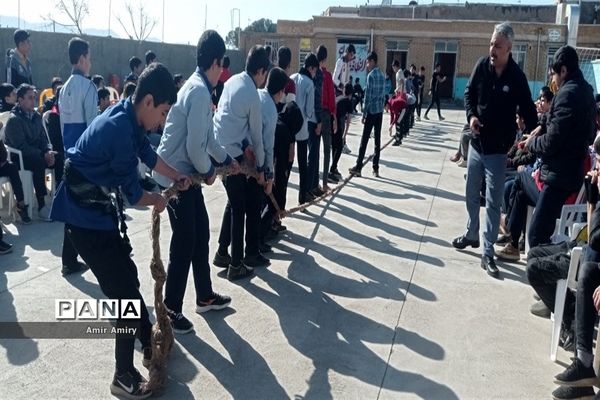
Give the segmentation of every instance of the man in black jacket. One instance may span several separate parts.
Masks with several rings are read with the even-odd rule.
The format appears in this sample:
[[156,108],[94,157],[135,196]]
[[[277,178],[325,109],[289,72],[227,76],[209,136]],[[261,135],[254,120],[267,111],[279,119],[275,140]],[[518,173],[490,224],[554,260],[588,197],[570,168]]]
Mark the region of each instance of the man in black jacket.
[[484,232],[484,247],[481,265],[491,276],[498,277],[499,273],[494,260],[494,243],[498,234],[506,165],[507,153],[515,139],[517,130],[515,116],[518,107],[528,129],[533,129],[538,121],[530,90],[525,75],[512,58],[511,51],[514,34],[512,27],[506,22],[495,26],[490,45],[489,56],[479,60],[465,89],[465,105],[467,117],[473,136],[470,144],[467,171],[466,192],[466,204],[469,217],[466,232],[451,242],[456,249],[463,249],[468,246],[479,247],[479,223],[480,191],[483,179],[486,179],[486,226]]
[[578,56],[575,49],[569,46],[563,46],[555,54],[552,69],[552,79],[560,89],[553,100],[547,122],[547,132],[542,135],[532,135],[525,143],[525,147],[542,158],[541,179],[545,186],[541,192],[529,230],[529,242],[532,247],[549,242],[555,227],[555,221],[560,215],[562,207],[571,194],[579,191],[583,183],[584,173],[584,162],[588,154],[587,148],[593,141],[596,131],[595,121],[596,111],[592,88],[585,80],[579,66]]

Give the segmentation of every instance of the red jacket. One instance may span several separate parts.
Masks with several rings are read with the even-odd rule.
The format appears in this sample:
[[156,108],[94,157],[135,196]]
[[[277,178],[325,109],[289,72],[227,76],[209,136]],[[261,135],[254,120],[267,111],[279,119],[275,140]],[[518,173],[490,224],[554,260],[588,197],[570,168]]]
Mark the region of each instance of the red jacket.
[[396,124],[397,121],[401,113],[401,111],[407,107],[407,97],[406,93],[399,93],[389,99],[388,102],[390,113],[391,115],[390,126]]
[[322,103],[323,109],[328,111],[335,116],[336,113],[336,106],[335,89],[331,73],[327,71],[326,67],[322,67],[323,78],[322,99]]

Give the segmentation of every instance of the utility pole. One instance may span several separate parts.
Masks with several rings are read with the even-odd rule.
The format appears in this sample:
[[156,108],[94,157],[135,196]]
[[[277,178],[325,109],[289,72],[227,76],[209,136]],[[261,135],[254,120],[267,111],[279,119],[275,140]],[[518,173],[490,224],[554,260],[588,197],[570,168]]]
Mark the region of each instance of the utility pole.
[[205,4],[205,18],[204,27],[204,31],[206,31],[207,27],[207,4]]
[[[237,42],[237,46],[239,49],[240,33],[241,28],[240,15],[240,9],[238,8],[234,8],[232,9],[231,10],[231,26],[232,32],[233,30],[236,35],[237,39],[236,44]],[[237,30],[235,21],[236,11],[237,13]]]
[[108,32],[107,36],[110,37],[111,35],[111,19],[112,11],[111,13],[112,0],[109,0],[108,17]]

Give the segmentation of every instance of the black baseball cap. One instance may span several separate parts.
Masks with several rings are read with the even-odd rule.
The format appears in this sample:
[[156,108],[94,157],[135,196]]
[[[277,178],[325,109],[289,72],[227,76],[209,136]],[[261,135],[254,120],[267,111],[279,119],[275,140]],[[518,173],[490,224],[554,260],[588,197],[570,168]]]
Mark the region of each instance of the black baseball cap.
[[14,31],[14,41],[16,45],[17,45],[22,42],[27,40],[30,36],[30,34],[25,30],[19,29]]

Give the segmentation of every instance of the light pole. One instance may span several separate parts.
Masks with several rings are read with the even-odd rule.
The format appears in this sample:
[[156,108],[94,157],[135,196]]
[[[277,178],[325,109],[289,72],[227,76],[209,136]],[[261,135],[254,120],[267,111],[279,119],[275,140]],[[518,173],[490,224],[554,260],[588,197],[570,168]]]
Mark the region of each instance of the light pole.
[[110,38],[111,34],[111,12],[112,0],[109,0],[108,19],[108,35]]
[[[239,46],[241,25],[240,18],[241,20],[240,13],[240,9],[238,8],[235,8],[231,9],[231,23],[232,29],[237,37],[237,42],[236,40],[237,46],[235,46],[239,48]],[[235,15],[237,11],[237,18],[238,22],[237,25],[237,29],[236,31],[235,20]]]

